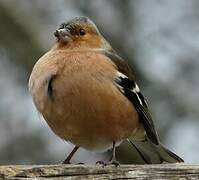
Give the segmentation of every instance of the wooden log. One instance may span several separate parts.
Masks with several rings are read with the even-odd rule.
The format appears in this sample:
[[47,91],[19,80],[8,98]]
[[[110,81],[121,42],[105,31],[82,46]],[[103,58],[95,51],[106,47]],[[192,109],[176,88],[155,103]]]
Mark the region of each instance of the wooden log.
[[50,179],[71,179],[69,180],[84,179],[115,179],[162,179],[166,180],[177,179],[185,180],[190,179],[199,180],[199,165],[188,165],[181,163],[183,164],[172,164],[150,165],[122,165],[118,167],[113,166],[109,166],[103,167],[99,165],[94,166],[88,165],[60,165],[62,164],[56,165],[18,165],[4,166],[0,166],[0,178],[3,179],[45,179],[49,178]]

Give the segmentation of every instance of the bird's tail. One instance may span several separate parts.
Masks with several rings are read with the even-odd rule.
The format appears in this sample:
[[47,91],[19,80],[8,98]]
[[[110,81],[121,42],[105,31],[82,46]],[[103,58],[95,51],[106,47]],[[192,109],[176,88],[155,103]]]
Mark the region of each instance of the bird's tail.
[[174,153],[169,150],[162,145],[161,144],[157,145],[153,144],[149,139],[147,139],[143,141],[136,141],[129,138],[128,140],[131,145],[135,148],[145,162],[145,163],[150,164],[170,163],[172,163],[184,162],[183,159],[182,159]]

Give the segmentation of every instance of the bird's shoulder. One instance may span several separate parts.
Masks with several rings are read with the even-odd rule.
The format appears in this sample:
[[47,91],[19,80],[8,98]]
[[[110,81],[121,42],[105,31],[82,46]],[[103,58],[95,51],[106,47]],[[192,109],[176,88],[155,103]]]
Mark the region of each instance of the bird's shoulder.
[[129,79],[134,80],[135,80],[135,78],[133,74],[132,70],[126,61],[124,61],[124,59],[119,56],[115,51],[111,49],[112,50],[107,51],[105,50],[100,52],[103,54],[111,60],[116,66],[119,72],[120,72],[127,76]]

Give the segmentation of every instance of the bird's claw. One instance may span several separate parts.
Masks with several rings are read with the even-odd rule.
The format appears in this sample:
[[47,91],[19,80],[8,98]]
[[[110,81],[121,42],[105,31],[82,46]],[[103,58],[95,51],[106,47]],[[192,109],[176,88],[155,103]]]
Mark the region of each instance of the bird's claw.
[[102,165],[102,167],[104,167],[110,165],[114,165],[116,167],[120,166],[119,162],[115,160],[112,160],[108,162],[101,161],[97,161],[96,164],[96,165],[100,164],[98,165]]
[[102,165],[103,167],[107,164],[105,162],[100,160],[101,161],[98,161],[94,164],[98,165]]
[[115,160],[112,160],[108,162],[105,164],[105,166],[110,165],[114,165],[116,167],[120,166],[120,163],[119,162]]
[[70,161],[63,161],[62,164],[71,164]]

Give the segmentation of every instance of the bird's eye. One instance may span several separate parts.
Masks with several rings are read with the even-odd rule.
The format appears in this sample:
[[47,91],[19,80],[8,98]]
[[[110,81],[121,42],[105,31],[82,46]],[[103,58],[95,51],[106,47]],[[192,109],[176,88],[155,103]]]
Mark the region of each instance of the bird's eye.
[[83,36],[86,34],[85,30],[84,29],[80,29],[79,32],[80,35]]

